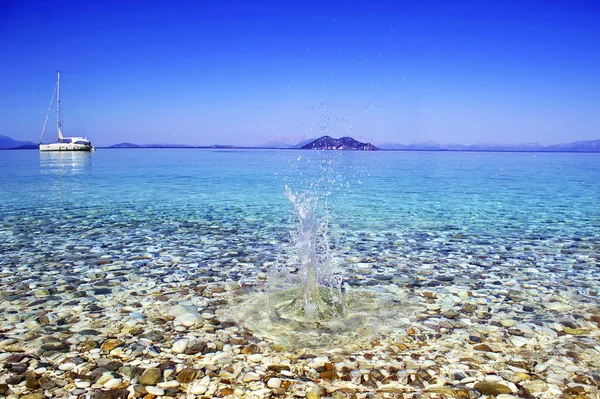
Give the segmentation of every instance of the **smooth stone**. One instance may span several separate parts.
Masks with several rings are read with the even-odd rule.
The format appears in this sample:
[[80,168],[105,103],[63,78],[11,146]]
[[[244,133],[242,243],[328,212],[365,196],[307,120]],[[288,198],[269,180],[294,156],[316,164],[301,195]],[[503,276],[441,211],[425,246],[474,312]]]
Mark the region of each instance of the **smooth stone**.
[[196,309],[193,305],[189,305],[177,305],[170,307],[167,311],[167,315],[175,317],[175,322],[187,326],[191,326],[201,321],[203,319]]
[[509,340],[510,340],[512,344],[518,347],[521,347],[529,343],[530,341],[530,339],[519,336],[510,336]]
[[485,344],[478,344],[473,347],[474,350],[486,352],[495,352],[489,345]]
[[197,370],[192,368],[184,368],[177,374],[176,379],[178,382],[183,383],[188,383],[194,380],[197,374]]
[[243,377],[243,382],[258,381],[261,379],[260,375],[254,372],[247,372]]
[[26,394],[20,397],[20,399],[44,399],[47,397],[41,392],[34,392],[36,393]]
[[147,368],[149,369],[145,369],[141,375],[139,380],[139,384],[146,386],[151,386],[155,385],[159,382],[162,377],[162,373],[160,369],[156,368]]
[[64,371],[68,371],[73,370],[76,366],[76,364],[72,362],[67,362],[59,365],[59,370]]
[[502,381],[502,377],[501,377],[497,375],[486,375],[484,379],[484,381],[492,383],[497,383],[501,381]]
[[96,384],[99,385],[103,386],[106,383],[114,378],[114,377],[111,372],[105,371],[104,373],[100,375],[100,377],[96,380]]
[[186,339],[180,339],[174,343],[172,347],[172,351],[176,353],[184,353],[187,347],[189,341]]
[[272,377],[267,382],[267,387],[274,389],[279,388],[281,387],[282,381],[280,378]]
[[209,386],[198,383],[196,383],[189,386],[188,391],[190,393],[196,395],[202,395],[207,392]]
[[558,302],[544,302],[543,305],[546,308],[550,310],[559,311],[568,311],[572,309],[572,306],[569,305],[564,303]]
[[146,386],[146,391],[150,394],[158,396],[161,396],[165,394],[165,390],[162,388],[155,386]]
[[66,352],[69,350],[70,346],[68,343],[64,342],[49,342],[41,345],[41,349],[44,350],[49,351]]
[[101,349],[104,351],[109,352],[123,344],[121,340],[116,339],[108,339],[103,342]]
[[193,355],[204,351],[208,343],[202,340],[193,340],[189,342],[188,341],[188,345],[185,350],[184,353],[188,355]]
[[109,380],[103,385],[105,387],[103,388],[111,389],[117,387],[122,381],[122,379],[118,378],[113,378]]
[[536,393],[542,393],[547,391],[548,387],[548,386],[545,381],[539,380],[530,380],[522,383],[522,386],[528,390],[529,392]]
[[515,325],[516,323],[516,321],[511,319],[503,319],[499,322],[505,327],[511,327]]
[[249,356],[248,355],[248,359],[252,362],[259,363],[263,359],[263,355],[261,354],[253,354]]
[[171,381],[161,382],[157,383],[157,386],[164,389],[176,388],[180,386],[180,384],[178,381],[174,380],[169,380]]
[[568,373],[557,373],[549,372],[545,379],[547,383],[552,384],[564,384],[565,380],[570,377]]
[[491,382],[483,381],[475,384],[474,388],[480,392],[485,395],[511,394],[512,390],[507,386],[496,382]]

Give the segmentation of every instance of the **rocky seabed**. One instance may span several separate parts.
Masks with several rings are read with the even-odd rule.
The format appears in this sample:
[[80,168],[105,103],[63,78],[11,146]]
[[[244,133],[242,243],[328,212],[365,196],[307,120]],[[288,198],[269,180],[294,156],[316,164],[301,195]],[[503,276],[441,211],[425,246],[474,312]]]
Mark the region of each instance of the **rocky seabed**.
[[140,221],[119,216],[61,221],[49,215],[6,216],[0,225],[0,398],[200,398],[223,397],[258,398],[566,398],[600,398],[600,285],[598,281],[600,242],[591,236],[494,236],[451,228],[413,232],[387,230],[350,232],[333,242],[344,270],[344,289],[349,293],[366,292],[386,299],[388,305],[377,321],[386,326],[359,339],[328,340],[325,334],[316,334],[314,345],[299,347],[269,339],[239,316],[248,296],[262,292],[270,267],[281,259],[279,245],[286,235],[252,218],[176,220],[160,214]]

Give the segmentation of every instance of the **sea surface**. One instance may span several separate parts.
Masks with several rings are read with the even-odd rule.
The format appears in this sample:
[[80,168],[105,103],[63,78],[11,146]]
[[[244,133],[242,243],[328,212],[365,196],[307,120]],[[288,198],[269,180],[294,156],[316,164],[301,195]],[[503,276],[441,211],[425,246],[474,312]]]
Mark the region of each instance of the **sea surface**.
[[[59,382],[44,389],[54,398],[132,388],[160,393],[169,388],[176,397],[253,392],[255,398],[272,395],[304,396],[322,386],[367,397],[375,392],[406,397],[465,397],[512,392],[517,397],[552,398],[574,393],[598,394],[600,358],[600,154],[566,153],[390,152],[358,152],[281,150],[99,149],[92,153],[40,153],[36,151],[0,151],[0,366],[14,373],[0,375],[1,389],[24,394],[36,389],[36,383],[19,384],[26,376],[12,376],[23,364]],[[330,326],[281,323],[265,305],[264,290],[275,280],[274,268],[295,273],[294,240],[299,220],[289,195],[309,204],[332,255],[323,258],[336,264],[345,294],[344,314]],[[138,378],[121,371],[92,383],[82,376],[113,362],[142,369],[164,365],[164,381],[175,377],[168,369],[175,362],[195,373],[168,387],[133,388]],[[335,373],[323,365],[334,361]]]
[[[237,247],[242,247],[255,258],[254,264],[272,260],[278,247],[288,241],[295,222],[291,203],[284,192],[287,185],[293,192],[314,195],[323,218],[329,225],[331,237],[342,256],[347,246],[360,255],[368,255],[374,262],[405,263],[410,255],[425,251],[436,260],[446,258],[448,253],[475,252],[480,256],[492,256],[494,248],[515,246],[506,256],[512,261],[527,257],[541,257],[530,245],[565,253],[564,270],[577,263],[578,246],[598,245],[600,238],[600,158],[598,154],[540,153],[402,152],[316,152],[288,150],[100,149],[93,153],[40,153],[36,151],[4,151],[0,153],[0,251],[3,265],[29,263],[32,256],[51,254],[55,257],[69,256],[69,244],[119,249],[119,243],[139,244],[142,251],[149,242],[158,247],[185,242],[194,250],[213,260]],[[208,253],[202,243],[211,237],[219,238]],[[398,237],[410,240],[410,245],[397,246]],[[438,246],[426,246],[436,239]]]
[[[251,243],[258,247],[288,232],[292,207],[284,192],[287,184],[293,191],[313,193],[325,211],[335,240],[343,244],[345,235],[361,233],[383,237],[387,233],[404,235],[435,234],[451,230],[467,235],[481,235],[500,241],[552,240],[557,246],[587,240],[597,242],[600,230],[600,157],[596,154],[552,153],[392,152],[314,152],[287,150],[217,150],[173,149],[116,150],[100,149],[93,153],[39,153],[35,151],[4,151],[0,153],[0,210],[5,232],[42,226],[49,240],[77,241],[75,231],[87,223],[103,225],[110,231],[111,223],[135,221],[137,229],[147,229],[158,235],[180,223],[195,222],[230,226],[240,233],[248,234]],[[124,238],[137,231],[120,230]],[[3,254],[13,252],[3,247]]]

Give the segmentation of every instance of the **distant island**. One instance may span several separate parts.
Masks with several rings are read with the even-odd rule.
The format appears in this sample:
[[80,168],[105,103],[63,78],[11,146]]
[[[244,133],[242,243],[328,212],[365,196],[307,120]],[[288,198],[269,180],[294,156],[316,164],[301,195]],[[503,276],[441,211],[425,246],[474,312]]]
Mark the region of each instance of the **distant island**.
[[[350,137],[344,137],[337,139],[327,136],[305,140],[293,145],[277,142],[273,142],[257,146],[215,145],[204,146],[180,144],[138,144],[126,142],[97,148],[124,149],[148,148],[197,149],[276,149],[287,150],[298,149],[337,150],[354,150],[373,151],[377,150],[388,151],[454,151],[487,152],[579,152],[600,153],[600,140],[580,141],[569,143],[544,146],[536,143],[520,144],[513,144],[487,143],[470,145],[454,144],[439,144],[435,142],[425,142],[412,144],[384,143],[377,146],[370,143],[362,143]],[[38,149],[38,144],[28,141],[19,141],[6,136],[0,135],[0,150]]]
[[27,141],[18,141],[6,136],[0,135],[0,149],[37,149],[38,145],[35,143]]
[[457,144],[439,144],[431,141],[406,145],[397,143],[389,143],[378,146],[384,150],[422,151],[463,151],[512,152],[600,152],[600,140],[592,140],[590,141],[583,141],[545,146],[535,143],[516,144],[486,143],[469,145]]
[[307,150],[307,149],[314,150],[349,150],[372,151],[378,150],[380,149],[370,143],[362,143],[350,137],[343,137],[339,139],[336,139],[329,136],[323,136],[300,147],[300,149]]

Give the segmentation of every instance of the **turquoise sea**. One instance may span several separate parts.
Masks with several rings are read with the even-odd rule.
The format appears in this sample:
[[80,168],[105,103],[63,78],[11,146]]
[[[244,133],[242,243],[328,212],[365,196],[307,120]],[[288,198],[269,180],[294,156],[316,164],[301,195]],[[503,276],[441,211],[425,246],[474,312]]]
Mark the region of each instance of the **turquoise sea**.
[[[219,250],[210,252],[211,259],[241,246],[259,262],[273,259],[273,248],[288,240],[294,222],[291,205],[285,194],[285,185],[297,192],[310,192],[317,198],[331,230],[332,239],[341,253],[348,246],[377,262],[406,262],[406,257],[425,252],[436,260],[469,252],[491,257],[498,247],[515,247],[505,255],[513,262],[528,257],[539,257],[539,251],[565,251],[564,269],[576,262],[579,246],[598,248],[600,241],[600,160],[599,154],[546,153],[394,152],[315,152],[284,150],[100,149],[93,153],[39,153],[35,151],[4,151],[0,153],[1,265],[28,263],[31,255],[52,254],[56,257],[69,256],[69,245],[108,248],[118,251],[122,242],[144,246],[143,236],[151,238],[154,245],[167,246],[185,240],[190,249],[203,254],[203,241],[212,236],[225,239],[215,244]],[[411,243],[400,247],[394,243],[400,237]],[[437,246],[426,245],[434,239]]]
[[[583,240],[597,241],[600,235],[600,159],[598,154],[543,153],[390,152],[314,152],[298,151],[150,149],[144,150],[100,150],[93,153],[39,153],[35,151],[4,151],[0,153],[0,207],[5,231],[43,225],[50,240],[76,240],[75,229],[83,227],[77,222],[103,224],[110,230],[111,222],[137,221],[136,226],[160,234],[180,223],[195,221],[229,226],[248,235],[253,245],[261,246],[269,235],[287,234],[281,222],[289,222],[291,206],[284,193],[286,184],[296,191],[313,191],[327,210],[336,241],[344,242],[344,233],[364,232],[373,235],[435,233],[451,230],[470,235],[485,235],[501,242],[548,239],[562,245]],[[54,228],[61,234],[51,234]],[[3,253],[13,252],[3,247]]]
[[[0,151],[0,366],[0,394],[34,392],[41,374],[58,382],[42,387],[49,397],[127,397],[130,391],[187,398],[236,395],[298,397],[320,390],[359,397],[468,397],[512,393],[504,397],[552,398],[584,392],[594,397],[600,385],[600,282],[600,153],[358,152],[280,150],[100,149],[92,153],[40,153],[36,151]],[[294,273],[294,257],[290,255],[298,220],[286,191],[308,199],[325,228],[313,232],[326,235],[340,273],[347,303],[343,316],[327,326],[281,324],[265,304],[263,289],[276,280],[272,270],[283,265]],[[138,384],[138,375],[151,367],[165,382]]]

